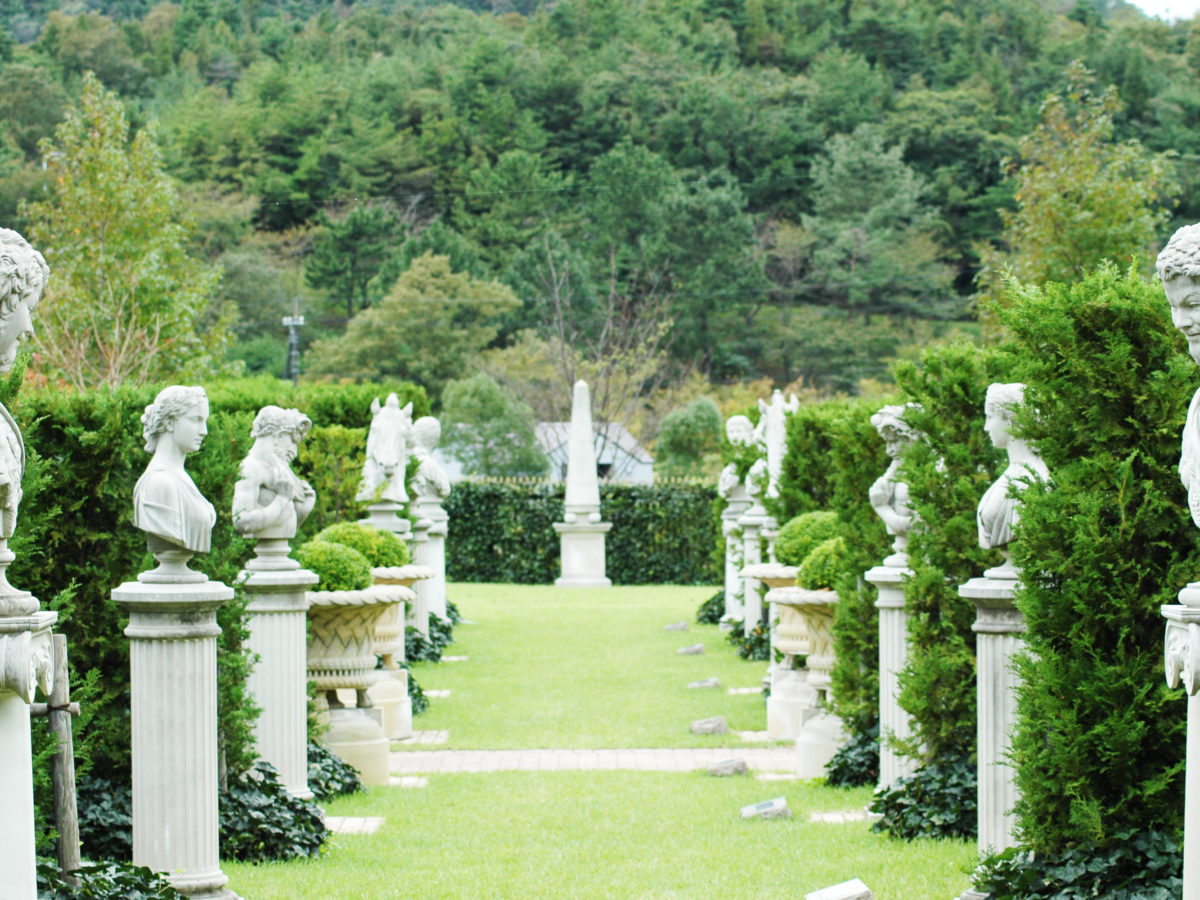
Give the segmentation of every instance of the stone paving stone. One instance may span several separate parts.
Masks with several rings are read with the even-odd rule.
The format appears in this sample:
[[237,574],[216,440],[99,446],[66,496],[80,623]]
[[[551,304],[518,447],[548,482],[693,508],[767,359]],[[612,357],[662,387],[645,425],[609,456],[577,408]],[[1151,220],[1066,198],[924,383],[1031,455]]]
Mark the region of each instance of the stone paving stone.
[[744,759],[753,771],[767,773],[787,772],[795,766],[795,750],[790,746],[740,748],[732,752],[730,748],[584,749],[505,750],[501,751],[471,750],[402,750],[391,753],[391,772],[397,775],[424,773],[514,771],[622,770],[687,772],[705,769],[734,755]]
[[761,687],[736,687],[727,689],[727,693],[731,695],[740,695],[759,694],[763,691]]
[[393,776],[389,778],[390,786],[410,789],[423,788],[428,785],[428,778],[421,776]]
[[427,689],[423,691],[427,697],[437,699],[448,698],[451,694],[451,689]]
[[381,817],[347,817],[325,816],[325,825],[330,831],[340,834],[371,834],[377,832],[386,820]]
[[773,740],[769,736],[768,732],[764,731],[738,731],[736,733],[739,739],[746,742],[757,743],[769,743]]
[[867,821],[873,817],[865,809],[854,809],[850,810],[827,812],[815,812],[810,814],[809,821],[821,823],[840,824]]
[[798,776],[794,773],[780,772],[761,772],[754,777],[761,781],[791,781],[798,780]]
[[417,744],[421,745],[446,743],[450,733],[446,730],[436,730],[434,731],[415,731],[411,737],[402,739],[398,742],[406,744]]
[[469,657],[466,655],[445,655],[441,657],[441,661],[449,663],[467,661]]

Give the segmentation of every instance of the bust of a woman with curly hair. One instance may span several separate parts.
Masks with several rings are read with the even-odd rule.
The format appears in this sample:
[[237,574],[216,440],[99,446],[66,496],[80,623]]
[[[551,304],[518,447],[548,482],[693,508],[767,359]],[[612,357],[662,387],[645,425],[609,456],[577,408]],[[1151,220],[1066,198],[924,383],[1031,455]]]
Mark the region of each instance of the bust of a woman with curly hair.
[[206,552],[210,549],[212,529],[216,520],[215,509],[201,494],[184,468],[186,454],[198,450],[207,432],[208,402],[205,391],[199,387],[171,386],[160,392],[141,417],[145,448],[154,455],[134,489],[134,525],[147,533],[151,552],[182,548],[192,552]]

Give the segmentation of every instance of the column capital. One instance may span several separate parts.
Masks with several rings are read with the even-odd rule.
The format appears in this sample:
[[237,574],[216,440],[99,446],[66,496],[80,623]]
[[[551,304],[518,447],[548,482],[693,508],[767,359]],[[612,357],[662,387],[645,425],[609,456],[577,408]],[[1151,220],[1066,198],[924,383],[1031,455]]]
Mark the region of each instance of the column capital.
[[1167,684],[1173,688],[1183,685],[1190,697],[1200,692],[1200,609],[1191,606],[1177,605],[1164,605],[1161,609],[1162,615],[1167,619],[1164,644],[1164,665]]
[[59,617],[56,612],[41,611],[28,616],[0,618],[0,693],[12,692],[28,704],[32,702],[36,689],[39,685],[47,695],[53,687],[53,656],[51,646],[51,627]]

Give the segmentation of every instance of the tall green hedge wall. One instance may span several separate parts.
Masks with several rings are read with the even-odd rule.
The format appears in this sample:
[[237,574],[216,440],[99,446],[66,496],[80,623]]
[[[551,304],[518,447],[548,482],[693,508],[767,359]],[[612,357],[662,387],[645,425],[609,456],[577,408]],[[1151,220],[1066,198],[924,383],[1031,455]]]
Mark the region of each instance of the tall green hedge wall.
[[884,525],[869,503],[869,487],[890,464],[881,439],[869,419],[885,403],[842,399],[803,406],[787,418],[787,448],[780,479],[780,497],[765,503],[780,524],[807,511],[828,510],[836,511],[846,536],[849,555],[846,572],[837,585],[838,601],[833,628],[838,658],[832,673],[832,706],[856,735],[867,732],[878,720],[878,616],[874,606],[878,591],[860,576],[884,558],[890,542]]
[[[464,481],[455,484],[444,506],[450,518],[447,545],[447,577],[454,581],[547,584],[560,576],[560,540],[552,525],[561,518],[564,488],[561,483]],[[720,537],[719,519],[715,510],[716,491],[713,485],[680,482],[654,486],[602,484],[600,489],[603,520],[613,523],[606,540],[607,576],[616,584],[716,584],[722,576],[711,555],[711,547]]]
[[1178,472],[1181,430],[1189,401],[1200,380],[1181,336],[1175,331],[1161,285],[1107,265],[1076,284],[1016,289],[1002,319],[1014,337],[1009,352],[1013,373],[1029,386],[1018,424],[1043,456],[1053,482],[1045,491],[1026,490],[1013,555],[1025,574],[1017,603],[1025,615],[1027,652],[1020,658],[1019,724],[1013,750],[1022,799],[1016,809],[1024,844],[1041,853],[1056,854],[1076,845],[1118,843],[1120,832],[1177,831],[1182,821],[1186,703],[1181,692],[1167,689],[1162,672],[1164,622],[1158,609],[1200,573],[1200,532],[1192,522]]

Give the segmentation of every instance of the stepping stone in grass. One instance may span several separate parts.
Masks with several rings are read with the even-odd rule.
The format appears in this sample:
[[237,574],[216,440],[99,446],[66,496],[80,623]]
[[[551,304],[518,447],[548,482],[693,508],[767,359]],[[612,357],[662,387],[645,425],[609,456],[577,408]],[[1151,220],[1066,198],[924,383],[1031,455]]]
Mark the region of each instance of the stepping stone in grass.
[[677,655],[700,655],[704,654],[705,650],[704,644],[703,643],[677,649]]
[[708,774],[714,777],[727,777],[747,774],[749,770],[748,766],[744,760],[740,759],[730,759],[709,767]]
[[724,717],[713,717],[693,721],[690,726],[691,733],[700,735],[707,734],[724,734],[728,733],[728,728],[727,723]]
[[716,676],[708,679],[689,683],[688,686],[689,689],[705,689],[720,688],[720,681]]
[[873,900],[873,894],[861,880],[858,878],[806,894],[805,900]]
[[684,632],[689,630],[689,624],[685,621],[665,625],[663,631],[678,632]]
[[746,819],[759,818],[764,819],[791,818],[792,814],[785,798],[781,797],[744,807],[741,810],[741,818]]

